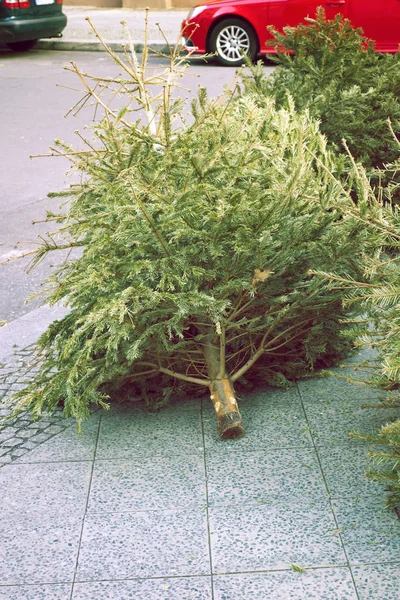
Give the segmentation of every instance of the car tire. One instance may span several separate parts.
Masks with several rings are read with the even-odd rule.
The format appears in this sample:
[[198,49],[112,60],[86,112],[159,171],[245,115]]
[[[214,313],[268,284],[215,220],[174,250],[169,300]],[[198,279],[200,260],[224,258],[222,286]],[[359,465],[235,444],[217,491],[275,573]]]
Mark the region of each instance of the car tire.
[[210,38],[210,52],[214,53],[218,62],[222,65],[227,66],[239,66],[245,62],[244,53],[253,61],[258,51],[258,43],[256,35],[251,25],[239,19],[231,19],[226,19],[218,23],[212,31]]
[[28,40],[16,42],[11,42],[7,43],[7,46],[14,51],[21,52],[23,52],[28,51],[34,47],[37,41],[36,39],[32,40]]

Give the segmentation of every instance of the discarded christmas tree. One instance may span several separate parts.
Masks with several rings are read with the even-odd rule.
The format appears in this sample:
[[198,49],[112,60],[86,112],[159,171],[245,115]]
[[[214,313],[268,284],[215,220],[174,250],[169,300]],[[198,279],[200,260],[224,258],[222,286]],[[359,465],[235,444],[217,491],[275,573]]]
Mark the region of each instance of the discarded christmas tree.
[[[380,54],[374,51],[373,42],[364,37],[361,29],[355,29],[349,20],[338,14],[333,20],[326,19],[324,9],[319,6],[315,18],[308,18],[296,27],[285,27],[282,33],[270,27],[274,39],[269,43],[283,50],[272,58],[278,66],[270,77],[265,76],[261,63],[253,68],[253,74],[243,77],[245,91],[258,97],[260,102],[274,96],[277,108],[287,106],[288,95],[298,111],[307,109],[312,116],[320,121],[320,131],[326,135],[330,147],[341,153],[345,151],[341,139],[345,139],[352,156],[366,168],[382,168],[397,159],[398,149],[395,139],[386,123],[389,118],[395,135],[400,135],[400,54]],[[379,177],[374,175],[374,183],[380,182]]]
[[[370,329],[359,341],[360,345],[368,344],[375,348],[378,360],[372,365],[367,365],[372,373],[368,379],[364,380],[364,384],[383,389],[386,393],[376,408],[382,412],[386,408],[400,408],[400,258],[399,254],[400,240],[400,215],[391,198],[398,193],[400,185],[400,160],[387,167],[385,180],[390,184],[378,195],[381,200],[373,199],[374,193],[365,179],[363,187],[365,195],[371,198],[375,206],[381,205],[374,218],[369,218],[368,226],[370,231],[371,239],[375,241],[377,252],[365,258],[365,278],[361,281],[326,273],[321,275],[327,279],[332,287],[345,294],[344,301],[351,305],[355,303],[361,305],[365,316],[368,315],[371,325]],[[372,479],[385,483],[388,494],[387,501],[388,506],[395,509],[400,518],[400,418],[393,422],[388,419],[387,423],[377,432],[364,431],[352,432],[351,437],[368,441],[375,445],[369,453],[372,463],[366,475]],[[358,205],[353,205],[353,215],[363,221],[365,216]]]
[[[38,371],[31,383],[17,394],[19,409],[30,409],[36,416],[63,403],[65,415],[81,421],[88,415],[91,403],[106,405],[108,398],[128,393],[155,403],[173,393],[194,393],[209,389],[221,437],[238,437],[244,432],[234,387],[251,379],[279,385],[310,372],[316,367],[329,365],[344,357],[352,344],[345,334],[349,326],[345,319],[358,309],[343,309],[340,294],[321,278],[310,275],[310,268],[363,279],[362,258],[372,247],[367,226],[351,216],[352,197],[335,177],[335,160],[328,152],[317,125],[306,114],[298,115],[292,107],[277,111],[272,100],[260,108],[252,98],[237,97],[229,91],[215,100],[207,100],[205,90],[200,89],[189,117],[181,100],[172,98],[186,65],[174,54],[168,67],[156,75],[146,67],[146,51],[139,65],[132,50],[123,57],[108,52],[123,73],[107,80],[83,74],[75,64],[71,67],[83,84],[85,102],[92,101],[102,113],[83,152],[58,142],[53,153],[68,156],[82,175],[82,181],[65,192],[68,202],[65,214],[47,215],[59,227],[38,249],[32,263],[61,248],[79,248],[80,255],[65,261],[46,283],[48,303],[64,302],[71,310],[65,318],[52,324],[36,345]],[[107,99],[118,94],[125,107],[117,112]]]

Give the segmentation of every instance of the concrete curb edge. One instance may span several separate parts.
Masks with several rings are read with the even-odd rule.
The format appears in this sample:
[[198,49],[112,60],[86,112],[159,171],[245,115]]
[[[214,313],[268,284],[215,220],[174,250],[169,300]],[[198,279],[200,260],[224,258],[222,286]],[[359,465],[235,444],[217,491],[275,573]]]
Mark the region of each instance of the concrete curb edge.
[[[77,40],[73,39],[67,40],[57,40],[42,40],[38,41],[35,47],[36,49],[45,50],[70,51],[106,52],[103,46],[100,42],[88,40]],[[170,54],[170,48],[165,42],[155,41],[149,41],[149,48],[156,53]],[[123,40],[117,40],[113,41],[107,41],[108,47],[114,52],[123,52],[123,47],[127,43]],[[134,48],[138,53],[142,53],[144,45],[143,41],[133,41]]]

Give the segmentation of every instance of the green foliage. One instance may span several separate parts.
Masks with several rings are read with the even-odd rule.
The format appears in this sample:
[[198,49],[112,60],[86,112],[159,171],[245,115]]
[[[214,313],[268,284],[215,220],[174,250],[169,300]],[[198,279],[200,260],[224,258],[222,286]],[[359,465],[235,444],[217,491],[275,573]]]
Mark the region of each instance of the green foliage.
[[[373,467],[369,469],[366,475],[370,478],[376,481],[384,482],[388,493],[387,503],[389,507],[400,511],[400,418],[392,423],[388,423],[381,428],[380,431],[372,435],[368,435],[357,433],[351,436],[357,439],[362,439],[383,446],[382,450],[373,450],[369,454],[373,463]],[[400,407],[400,403],[396,405]]]
[[307,570],[303,567],[299,565],[293,563],[291,566],[292,570],[299,573],[305,573],[306,571]]
[[[368,169],[373,184],[381,201],[393,205],[399,202],[399,148],[397,139],[400,135],[400,54],[383,56],[375,53],[372,44],[363,38],[361,30],[354,30],[349,22],[338,15],[335,20],[326,21],[322,7],[308,24],[285,29],[283,34],[273,30],[275,42],[283,50],[275,57],[278,67],[271,77],[265,78],[261,64],[251,68],[251,75],[243,77],[244,91],[259,99],[260,106],[274,97],[277,107],[283,107],[293,101],[298,111],[306,110],[320,121],[320,129],[326,136],[330,147],[339,152],[348,151]],[[377,241],[377,253],[366,259],[365,270],[366,280],[360,281],[329,278],[331,285],[348,294],[349,304],[359,303],[374,325],[375,336],[362,336],[361,343],[371,343],[378,349],[381,365],[377,375],[370,378],[370,384],[388,390],[397,389],[400,383],[400,273],[398,251],[399,213],[383,205],[380,216],[374,223],[376,235],[384,234],[386,240]],[[388,505],[400,509],[400,419],[394,423],[389,423],[373,435],[359,433],[354,436],[385,446],[383,452],[370,452],[373,465],[367,476],[386,483],[388,492]],[[396,393],[385,402],[388,407],[400,406],[399,397]],[[362,216],[356,205],[353,212],[368,221],[370,217]],[[388,252],[379,252],[379,245],[384,243]],[[346,139],[347,147],[343,146],[342,139]]]
[[[160,74],[146,75],[146,65],[139,66],[134,55],[121,58],[110,53],[125,74],[102,81],[107,94],[123,96],[125,108],[118,112],[102,100],[98,76],[92,80],[73,67],[85,84],[89,95],[103,112],[85,151],[77,152],[59,142],[55,152],[68,156],[82,175],[81,183],[68,190],[69,202],[65,214],[48,215],[58,228],[36,253],[35,264],[48,253],[69,247],[81,253],[65,261],[48,280],[48,303],[64,302],[71,310],[65,318],[52,324],[36,345],[39,370],[32,383],[17,394],[19,408],[29,408],[35,416],[63,402],[65,415],[81,420],[88,415],[91,403],[104,404],[116,391],[146,398],[149,404],[166,401],[172,392],[205,391],[211,380],[203,349],[208,339],[216,340],[221,368],[233,382],[263,381],[281,384],[345,357],[352,344],[346,337],[347,317],[355,317],[359,307],[342,307],[342,292],[310,271],[326,271],[363,281],[363,256],[372,253],[376,243],[365,223],[352,214],[353,199],[337,178],[337,163],[308,113],[299,114],[291,104],[277,110],[272,100],[265,100],[262,107],[250,95],[236,98],[229,92],[210,102],[202,88],[192,104],[192,116],[186,120],[183,103],[171,99],[171,90],[182,74],[182,64],[173,56],[170,67]],[[370,211],[370,200],[360,192],[359,211]],[[143,108],[149,122],[138,121],[137,105]],[[157,90],[153,97],[148,89],[153,82]],[[355,173],[361,190],[364,179]]]
[[275,39],[270,42],[280,49],[275,59],[279,66],[269,78],[262,75],[262,65],[254,67],[252,75],[244,77],[244,90],[261,98],[271,96],[275,98],[277,107],[287,106],[289,94],[299,111],[307,109],[311,115],[320,121],[320,129],[326,136],[331,146],[340,152],[344,151],[342,139],[346,140],[350,153],[367,168],[380,168],[396,160],[398,152],[397,145],[387,122],[390,118],[395,135],[400,135],[400,53],[380,55],[374,51],[372,43],[362,36],[362,30],[352,28],[350,21],[338,15],[332,20],[326,20],[324,11],[320,6],[314,19],[307,19],[308,23],[292,27],[285,27],[283,34],[270,27]]
[[[378,247],[375,253],[364,257],[365,279],[361,281],[325,274],[331,286],[346,293],[346,305],[359,304],[371,323],[370,331],[359,339],[360,344],[370,344],[377,350],[378,366],[374,368],[376,374],[368,380],[369,385],[380,387],[387,392],[386,396],[377,408],[383,410],[387,408],[400,408],[400,258],[399,254],[400,240],[400,214],[398,209],[387,203],[382,203],[379,214],[369,222],[383,244],[382,234],[386,240],[384,251]],[[373,465],[367,475],[373,479],[385,482],[389,493],[387,502],[390,507],[400,509],[400,419],[382,426],[381,430],[372,434],[359,432],[351,436],[384,446],[382,450],[370,452]],[[400,165],[399,161],[388,167],[392,174],[398,173]],[[353,213],[360,214],[359,207],[354,206]]]

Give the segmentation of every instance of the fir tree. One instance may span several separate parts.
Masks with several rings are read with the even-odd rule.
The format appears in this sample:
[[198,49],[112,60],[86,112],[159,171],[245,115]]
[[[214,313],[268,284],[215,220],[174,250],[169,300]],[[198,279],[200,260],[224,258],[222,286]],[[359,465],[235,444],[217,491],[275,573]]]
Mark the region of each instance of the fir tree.
[[[251,96],[239,97],[228,91],[215,100],[208,100],[204,89],[200,89],[186,123],[183,101],[173,99],[173,93],[186,65],[174,54],[169,67],[156,75],[148,70],[146,49],[140,65],[132,48],[123,58],[107,50],[123,73],[113,78],[90,77],[71,65],[86,90],[83,101],[97,104],[100,116],[83,151],[77,151],[58,141],[53,154],[67,156],[82,175],[81,183],[61,194],[68,199],[65,213],[47,215],[58,227],[34,254],[33,266],[48,253],[67,248],[79,249],[79,257],[67,259],[47,281],[47,303],[64,302],[71,310],[62,320],[54,322],[39,340],[36,349],[39,370],[31,383],[17,394],[19,410],[27,407],[37,416],[63,402],[65,415],[75,417],[79,423],[88,415],[92,402],[107,406],[108,396],[128,390],[151,403],[154,397],[166,399],[172,393],[196,393],[210,390],[221,437],[235,437],[244,433],[234,387],[251,379],[280,384],[343,358],[349,350],[346,317],[354,317],[359,307],[343,308],[340,292],[310,270],[334,272],[340,276],[363,280],[363,257],[373,251],[369,228],[352,214],[352,197],[336,177],[337,161],[326,149],[326,141],[306,111],[300,116],[290,102],[286,108],[277,109],[272,99],[261,106]],[[124,109],[115,111],[102,92],[123,98]],[[359,207],[368,210],[368,200],[359,199]]]
[[[371,325],[369,333],[365,332],[357,342],[361,345],[369,344],[376,349],[378,360],[373,369],[373,375],[363,383],[375,387],[379,387],[387,392],[376,409],[400,408],[400,258],[399,254],[400,240],[400,213],[391,201],[390,193],[399,189],[400,162],[398,161],[387,168],[389,185],[386,190],[387,198],[383,192],[374,199],[374,192],[365,179],[363,185],[365,195],[370,197],[374,203],[382,205],[373,218],[364,214],[357,204],[352,208],[353,216],[363,222],[368,218],[368,226],[377,248],[375,253],[364,257],[365,277],[362,281],[327,273],[322,274],[337,291],[342,291],[345,295],[344,302],[349,306],[357,304],[363,308],[364,318],[368,316]],[[370,450],[372,465],[367,473],[368,477],[385,483],[388,493],[387,504],[400,514],[400,418],[394,422],[388,422],[380,430],[373,433],[359,432],[352,433],[351,437],[365,440],[377,445],[378,449]]]
[[327,137],[330,147],[341,153],[345,151],[341,139],[346,140],[352,156],[369,170],[375,184],[381,181],[370,169],[381,169],[398,158],[397,144],[387,123],[388,118],[396,135],[400,135],[400,53],[383,55],[374,51],[373,42],[362,35],[362,30],[353,28],[350,21],[339,14],[332,20],[326,20],[323,8],[319,7],[315,18],[306,18],[307,22],[294,27],[285,27],[283,32],[270,28],[274,38],[270,43],[278,48],[278,54],[271,58],[279,65],[271,76],[265,77],[261,64],[252,68],[251,75],[243,75],[244,92],[254,94],[262,102],[263,97],[274,97],[278,108],[286,106],[288,101],[293,101],[297,110],[301,111],[307,109],[311,115],[320,121],[320,129]]

